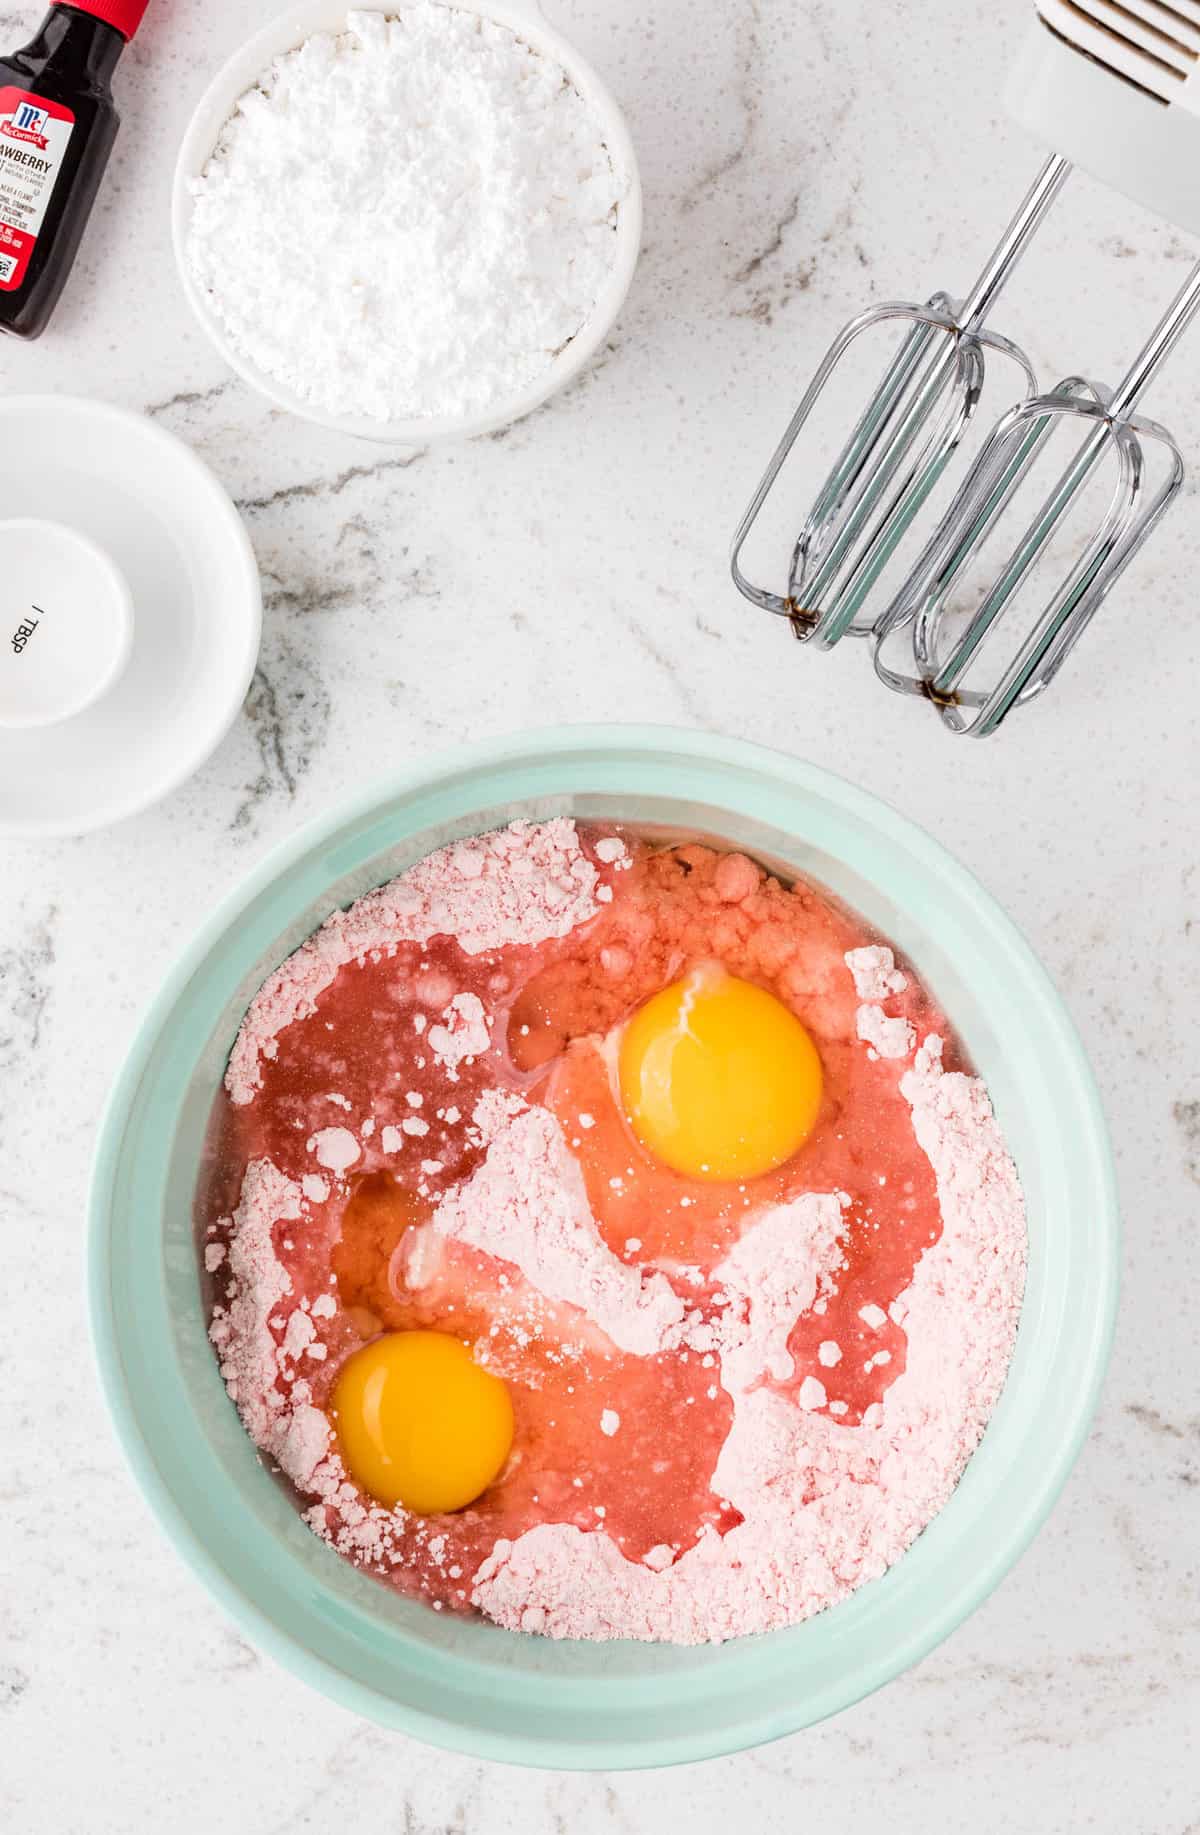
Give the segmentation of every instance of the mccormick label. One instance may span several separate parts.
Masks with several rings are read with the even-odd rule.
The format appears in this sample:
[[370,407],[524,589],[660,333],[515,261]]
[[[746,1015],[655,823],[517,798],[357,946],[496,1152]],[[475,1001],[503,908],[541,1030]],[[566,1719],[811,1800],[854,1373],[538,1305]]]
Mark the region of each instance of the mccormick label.
[[15,87],[0,87],[0,291],[14,291],[23,280],[69,144],[75,119],[71,109]]

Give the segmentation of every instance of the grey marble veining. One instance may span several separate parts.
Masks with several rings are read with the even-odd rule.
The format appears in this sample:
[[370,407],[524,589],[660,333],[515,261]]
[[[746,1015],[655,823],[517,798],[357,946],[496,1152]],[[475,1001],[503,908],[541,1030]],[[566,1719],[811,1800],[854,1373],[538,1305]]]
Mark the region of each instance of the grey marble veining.
[[[1194,484],[1049,696],[991,744],[955,745],[922,710],[878,691],[861,653],[811,657],[732,593],[724,556],[731,527],[802,382],[841,319],[867,301],[967,283],[1035,169],[1039,153],[1001,118],[1000,82],[1027,15],[1023,0],[919,0],[899,10],[865,0],[547,1],[555,21],[607,75],[628,113],[646,181],[646,247],[626,310],[598,363],[565,394],[505,435],[440,453],[367,447],[277,415],[225,372],[189,317],[171,266],[167,202],[175,145],[208,71],[275,0],[156,0],[119,80],[126,126],[67,301],[40,346],[3,349],[5,388],[94,393],[146,411],[197,447],[240,504],[262,569],[267,607],[261,663],[237,728],[200,774],[162,806],[99,837],[6,847],[0,885],[0,1179],[4,1224],[0,1367],[0,1823],[31,1835],[297,1835],[346,1827],[425,1835],[818,1829],[1195,1835],[1200,1828],[1200,1595],[1200,1324],[1196,1235],[1200,1158],[1195,580],[1200,521]],[[1093,1434],[1051,1522],[989,1603],[914,1672],[835,1721],[761,1751],[656,1777],[576,1777],[506,1770],[440,1755],[356,1721],[262,1659],[228,1626],[153,1525],[116,1453],[94,1387],[81,1292],[82,1216],[96,1118],[141,1008],[206,906],[292,826],[395,762],[468,737],[558,719],[617,717],[737,731],[830,765],[920,819],[981,874],[1055,974],[1092,1054],[1113,1126],[1127,1225],[1125,1292],[1113,1368]],[[1177,284],[1193,252],[1173,230],[1078,178],[997,315],[1049,377],[1080,365],[1113,375]],[[1200,477],[1200,333],[1148,403],[1179,431]],[[17,42],[27,18],[5,8],[4,38]]]

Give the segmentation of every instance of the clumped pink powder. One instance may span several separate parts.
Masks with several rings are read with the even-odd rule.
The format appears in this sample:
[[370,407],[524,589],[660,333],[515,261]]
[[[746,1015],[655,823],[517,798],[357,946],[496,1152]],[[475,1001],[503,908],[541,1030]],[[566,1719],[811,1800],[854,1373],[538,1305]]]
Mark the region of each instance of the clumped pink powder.
[[[286,1026],[314,1011],[317,999],[344,965],[403,942],[426,942],[437,934],[454,937],[465,954],[474,955],[512,943],[532,944],[564,935],[595,912],[598,874],[579,846],[573,821],[561,818],[537,825],[522,821],[431,854],[397,878],[336,913],[268,978],[255,999],[234,1043],[225,1083],[233,1103],[248,1104],[261,1086],[260,1058],[273,1056],[276,1037]],[[452,1038],[480,1022],[473,1007],[447,1014],[441,1033],[443,1045],[453,1053]]]
[[277,1221],[299,1219],[301,1194],[295,1185],[266,1160],[255,1160],[247,1169],[238,1206],[233,1215],[228,1254],[228,1280],[224,1305],[215,1307],[210,1336],[220,1356],[220,1368],[232,1399],[238,1404],[249,1432],[260,1446],[270,1437],[284,1401],[276,1389],[278,1367],[276,1342],[269,1327],[269,1318],[291,1290],[290,1277],[275,1253],[271,1229]]
[[[556,1118],[540,1107],[507,1117],[492,1137],[486,1160],[471,1179],[442,1199],[432,1222],[436,1233],[512,1263],[530,1285],[550,1298],[577,1307],[621,1349],[647,1357],[662,1348],[684,1317],[684,1305],[663,1273],[648,1273],[618,1259],[604,1243],[591,1212],[580,1167],[567,1147]],[[487,1105],[475,1119],[488,1128]]]
[[845,960],[853,979],[857,996],[863,1002],[881,1001],[904,991],[908,984],[907,977],[896,968],[893,951],[885,945],[868,945],[846,952]]
[[807,1194],[756,1217],[715,1271],[725,1293],[742,1302],[744,1325],[735,1335],[727,1325],[718,1337],[724,1386],[736,1395],[765,1375],[780,1382],[791,1378],[795,1365],[787,1343],[797,1320],[808,1314],[820,1292],[829,1292],[835,1271],[842,1265],[845,1197],[841,1194]]
[[[1013,1347],[1023,1288],[1026,1246],[1024,1206],[1016,1175],[980,1080],[941,1070],[941,1040],[929,1037],[903,1081],[916,1133],[936,1175],[945,1228],[939,1242],[926,1253],[902,1302],[909,1343],[907,1366],[871,1419],[852,1429],[757,1382],[759,1360],[722,1359],[722,1380],[735,1396],[734,1421],[714,1473],[714,1487],[745,1519],[723,1536],[707,1530],[695,1547],[661,1571],[627,1561],[603,1532],[547,1523],[495,1548],[477,1573],[473,1601],[502,1626],[561,1637],[628,1638],[692,1644],[774,1629],[811,1616],[887,1570],[947,1502],[999,1396]],[[763,1304],[770,1309],[770,1266],[762,1272]]]
[[[796,1623],[886,1571],[948,1500],[997,1402],[1012,1351],[1024,1282],[1026,1234],[1020,1185],[980,1080],[942,1067],[942,1041],[931,1032],[918,1051],[910,1020],[886,1009],[909,985],[886,946],[870,945],[845,955],[858,1000],[856,1050],[906,1063],[898,1084],[936,1181],[943,1228],[888,1311],[907,1333],[906,1367],[856,1426],[843,1425],[816,1374],[793,1387],[792,1328],[808,1317],[817,1329],[843,1264],[849,1198],[833,1190],[747,1211],[740,1232],[711,1274],[718,1289],[704,1306],[680,1297],[690,1271],[665,1272],[624,1260],[606,1244],[558,1117],[508,1090],[488,1089],[473,1103],[469,1125],[480,1159],[438,1198],[431,1219],[406,1239],[409,1286],[436,1279],[442,1253],[476,1253],[505,1269],[502,1288],[583,1322],[599,1344],[637,1358],[690,1357],[732,1401],[732,1420],[710,1481],[733,1527],[705,1523],[692,1547],[661,1544],[630,1560],[605,1528],[551,1519],[492,1546],[463,1576],[461,1595],[502,1626],[555,1636],[653,1639],[693,1645]],[[226,1283],[210,1327],[224,1377],[251,1436],[309,1500],[305,1520],[344,1554],[381,1572],[410,1558],[415,1541],[436,1564],[447,1539],[432,1525],[371,1503],[346,1475],[311,1383],[344,1325],[334,1291],[298,1300],[274,1245],[277,1231],[300,1230],[329,1187],[317,1174],[298,1185],[261,1156],[247,1166],[237,1209],[223,1224],[228,1256],[210,1265]],[[468,954],[563,936],[598,911],[598,877],[569,822],[525,823],[439,852],[333,918],[264,984],[240,1032],[226,1080],[234,1104],[252,1102],[281,1029],[308,1015],[344,964],[449,933]],[[483,1002],[449,992],[434,1049],[448,1076],[490,1042]],[[341,1124],[311,1137],[316,1160],[337,1179],[355,1162],[359,1140]],[[720,898],[750,896],[757,873],[741,856],[726,856],[714,874]],[[620,860],[625,848],[616,836],[593,848],[605,866]],[[619,1442],[622,1414],[606,1406],[598,1432]],[[831,1339],[819,1347],[826,1379],[843,1353]],[[864,1306],[859,1315],[874,1330],[888,1322],[881,1308]]]

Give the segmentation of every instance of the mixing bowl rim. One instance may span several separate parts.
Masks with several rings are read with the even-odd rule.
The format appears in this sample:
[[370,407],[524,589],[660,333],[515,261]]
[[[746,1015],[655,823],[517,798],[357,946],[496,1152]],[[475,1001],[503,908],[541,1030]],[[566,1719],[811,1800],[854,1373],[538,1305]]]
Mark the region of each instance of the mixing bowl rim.
[[[821,767],[749,741],[668,726],[614,723],[546,728],[484,739],[409,763],[332,805],[280,840],[214,908],[190,938],[144,1011],[101,1117],[92,1171],[88,1215],[88,1307],[94,1356],[116,1436],[138,1484],[176,1549],[229,1616],[286,1668],[344,1707],[439,1748],[520,1765],[570,1770],[654,1768],[717,1757],[767,1743],[850,1707],[928,1654],[981,1604],[1028,1547],[1052,1508],[1083,1446],[1104,1380],[1115,1324],[1119,1282],[1120,1226],[1115,1173],[1098,1088],[1082,1042],[1056,986],[1023,934],[973,873],[923,828],[878,796]],[[1076,1106],[1090,1133],[1087,1163],[1096,1183],[1095,1302],[1081,1375],[1053,1460],[1046,1461],[1003,1542],[982,1560],[967,1604],[960,1599],[927,1617],[899,1646],[892,1644],[845,1687],[834,1688],[815,1714],[783,1707],[712,1730],[600,1745],[465,1726],[385,1697],[276,1622],[226,1571],[177,1502],[139,1425],[111,1306],[111,1196],[130,1111],[153,1054],[191,977],[252,901],[317,843],[394,800],[466,773],[528,759],[539,763],[587,750],[610,754],[618,750],[680,757],[697,766],[744,768],[820,795],[847,815],[862,818],[952,878],[977,917],[1020,964],[1074,1079]]]

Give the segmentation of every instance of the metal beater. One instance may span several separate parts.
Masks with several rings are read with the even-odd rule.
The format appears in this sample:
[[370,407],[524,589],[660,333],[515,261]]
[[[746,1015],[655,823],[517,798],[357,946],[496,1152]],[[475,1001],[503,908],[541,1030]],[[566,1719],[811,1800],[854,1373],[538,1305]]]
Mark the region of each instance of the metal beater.
[[[797,639],[827,650],[848,634],[871,638],[877,675],[892,689],[928,700],[951,731],[984,736],[1049,684],[1094,614],[1175,497],[1185,477],[1180,449],[1163,427],[1134,413],[1140,397],[1200,306],[1200,263],[1179,292],[1124,379],[1114,390],[1075,376],[1038,395],[1031,365],[1014,343],[984,328],[984,320],[1071,171],[1072,160],[1058,152],[1047,161],[975,285],[957,308],[945,293],[922,305],[882,304],[852,320],[832,344],[766,469],[735,536],[731,565],[736,585],[754,604],[787,618]],[[1077,162],[1186,227],[1200,231],[1200,0],[1038,0],[1039,24],[1010,85],[1010,106],[1040,136],[1068,145]],[[892,319],[910,327],[819,492],[794,546],[783,593],[754,585],[742,567],[743,548],[772,487],[834,370],[860,334]],[[988,353],[1014,362],[1024,381],[1024,396],[999,421],[899,589],[873,589],[958,448],[978,404]],[[1100,464],[1111,463],[1115,474],[1107,512],[1060,585],[1032,616],[1021,606],[1022,629],[1010,655],[987,671],[999,631],[1016,623],[1018,599]],[[1028,492],[1047,440],[1073,422],[1083,437],[971,611],[955,602],[955,590],[1022,491]]]

